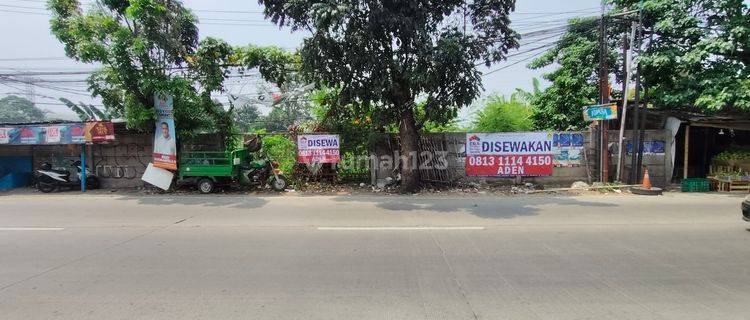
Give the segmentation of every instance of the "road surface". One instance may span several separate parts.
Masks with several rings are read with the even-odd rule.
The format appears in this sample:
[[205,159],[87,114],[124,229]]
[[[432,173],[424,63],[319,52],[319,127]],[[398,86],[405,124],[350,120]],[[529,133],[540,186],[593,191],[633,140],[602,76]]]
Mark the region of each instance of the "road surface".
[[0,319],[490,319],[749,319],[750,311],[750,225],[740,220],[740,195],[671,194],[655,198],[633,196],[529,197],[350,196],[308,197],[80,195],[74,192],[49,195],[0,194]]

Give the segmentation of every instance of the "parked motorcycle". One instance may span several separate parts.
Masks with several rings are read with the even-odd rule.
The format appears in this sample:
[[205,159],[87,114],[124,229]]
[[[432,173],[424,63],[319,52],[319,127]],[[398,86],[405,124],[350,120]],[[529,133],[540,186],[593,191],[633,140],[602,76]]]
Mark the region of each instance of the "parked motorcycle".
[[282,191],[286,189],[287,185],[287,180],[279,169],[279,163],[268,159],[261,159],[259,160],[249,161],[249,164],[240,166],[241,174],[240,183],[244,185],[249,185],[262,187],[267,185],[276,191]]
[[[69,168],[66,170],[59,170],[53,169],[51,164],[44,162],[36,172],[35,176],[37,189],[45,193],[49,193],[62,188],[67,188],[72,189],[80,186],[81,176],[81,161],[70,162]],[[98,188],[99,184],[98,178],[91,173],[87,168],[86,171],[86,189],[94,189]],[[73,171],[75,171],[76,175],[72,175]]]
[[253,153],[259,152],[262,148],[262,140],[259,135],[244,143],[245,147],[248,152],[248,157],[243,165],[240,166],[241,175],[240,179],[240,183],[244,185],[250,185],[263,187],[267,185],[276,191],[282,191],[286,189],[287,185],[287,181],[283,174],[279,168],[279,163],[275,161],[266,158],[262,158],[257,160],[253,159]]

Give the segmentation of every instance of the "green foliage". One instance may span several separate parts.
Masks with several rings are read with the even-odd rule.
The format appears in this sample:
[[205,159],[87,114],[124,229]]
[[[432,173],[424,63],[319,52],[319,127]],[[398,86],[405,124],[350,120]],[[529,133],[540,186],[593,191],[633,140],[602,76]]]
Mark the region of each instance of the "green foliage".
[[[325,1],[302,1],[262,0],[268,16],[276,23],[298,29],[314,26],[311,37],[305,40],[301,51],[302,71],[313,80],[326,86],[341,88],[340,97],[345,105],[351,101],[376,108],[391,122],[399,122],[404,111],[415,107],[414,100],[416,96],[425,97],[428,120],[446,122],[454,118],[456,108],[470,104],[480,92],[481,79],[474,63],[479,60],[489,64],[503,59],[508,50],[517,46],[516,34],[508,28],[508,15],[513,6],[513,1],[483,0],[464,6],[464,2],[448,2],[431,0],[387,2],[375,2],[359,0],[347,0],[335,4]],[[465,13],[473,23],[465,26],[452,18]],[[464,26],[470,31],[464,34],[461,30]]]
[[119,117],[113,110],[101,109],[93,105],[82,103],[76,104],[69,100],[64,98],[58,99],[67,107],[72,111],[75,112],[81,121],[110,120],[114,118]]
[[211,99],[211,92],[224,92],[224,83],[230,68],[238,66],[248,69],[258,67],[263,77],[283,83],[284,75],[279,73],[286,67],[288,61],[294,61],[294,55],[285,53],[274,47],[267,48],[253,47],[234,49],[224,41],[209,37],[199,42],[197,19],[180,1],[148,0],[105,0],[83,11],[78,0],[48,0],[48,7],[52,13],[51,32],[64,44],[67,56],[86,63],[99,63],[103,68],[88,78],[91,95],[101,97],[106,108],[124,116],[129,127],[143,129],[151,127],[155,118],[153,107],[153,95],[157,92],[167,92],[174,96],[174,113],[178,134],[183,136],[192,135],[197,131],[218,132],[230,137],[234,130],[232,110],[225,110],[223,106]]
[[[477,68],[477,60],[488,65],[504,59],[509,49],[517,47],[516,33],[509,28],[509,15],[514,6],[514,0],[478,0],[468,3],[461,1],[419,0],[389,1],[345,0],[335,2],[320,0],[259,0],[265,7],[266,16],[279,26],[289,26],[295,30],[303,29],[311,33],[300,50],[302,73],[317,85],[339,89],[340,106],[363,106],[357,108],[359,120],[374,113],[387,124],[399,126],[402,153],[416,152],[419,127],[427,120],[442,125],[454,119],[458,108],[469,105],[481,93],[481,74]],[[412,167],[402,172],[402,184],[407,190],[416,188],[418,172]],[[416,97],[425,102],[423,117],[416,118]]]
[[250,45],[245,47],[236,48],[235,59],[239,64],[248,68],[257,68],[261,75],[268,81],[275,83],[279,86],[283,86],[290,81],[299,80],[295,73],[290,73],[290,71],[297,71],[300,66],[300,55],[286,51],[281,48],[273,46],[262,47]]
[[234,109],[234,122],[242,132],[252,132],[256,130],[260,121],[262,116],[258,109],[255,105],[248,103]]
[[38,108],[30,101],[24,98],[12,95],[0,99],[0,123],[21,123],[38,122],[46,120],[45,112]]
[[[534,106],[532,117],[535,128],[542,130],[574,130],[584,128],[586,124],[583,119],[582,106],[596,104],[598,99],[597,74],[597,64],[599,53],[596,19],[575,19],[570,21],[571,26],[566,34],[562,37],[557,45],[529,64],[534,70],[556,64],[560,66],[550,72],[543,75],[545,79],[551,82],[551,86],[533,96],[530,103]],[[610,52],[610,61],[614,60],[615,52]]]
[[263,147],[262,152],[270,159],[279,162],[280,168],[286,175],[291,176],[296,162],[296,144],[284,135],[263,135],[262,139]]
[[616,5],[643,9],[644,25],[655,33],[639,63],[643,71],[645,87],[649,88],[648,97],[655,105],[667,108],[676,108],[695,106],[708,112],[726,109],[750,111],[750,5],[747,1],[737,0],[714,0],[702,1],[680,0],[645,0],[641,2],[630,0],[618,0]]
[[[712,112],[723,110],[750,111],[750,8],[747,1],[737,0],[609,0],[612,5],[611,14],[641,8],[645,34],[642,54],[636,58],[641,70],[644,98],[657,108],[682,109],[696,107],[699,111]],[[597,102],[598,96],[596,69],[599,59],[597,41],[598,34],[595,19],[585,20],[573,20],[571,27],[556,46],[530,64],[531,68],[540,68],[557,63],[559,67],[543,76],[553,84],[533,100],[535,111],[534,119],[539,128],[560,130],[581,128],[584,124],[580,107]],[[608,39],[610,70],[621,81],[622,60],[614,50],[619,50],[622,36],[630,24],[626,20],[608,19]]]
[[532,108],[528,101],[524,97],[527,93],[520,90],[511,95],[509,99],[504,96],[498,95],[493,95],[485,100],[483,108],[477,113],[477,117],[474,123],[474,127],[473,131],[482,132],[515,132],[530,131],[533,127],[532,118]]
[[750,160],[750,149],[746,148],[733,147],[728,150],[722,152],[715,156],[713,160],[727,164],[739,161]]
[[313,123],[309,125],[308,131],[315,132],[324,132],[337,133],[342,137],[340,149],[342,154],[350,153],[360,155],[365,155],[369,154],[371,137],[378,131],[378,118],[370,109],[366,108],[359,104],[355,103],[342,104],[340,97],[340,89],[334,88],[324,88],[313,91],[310,95],[310,100],[312,105]]

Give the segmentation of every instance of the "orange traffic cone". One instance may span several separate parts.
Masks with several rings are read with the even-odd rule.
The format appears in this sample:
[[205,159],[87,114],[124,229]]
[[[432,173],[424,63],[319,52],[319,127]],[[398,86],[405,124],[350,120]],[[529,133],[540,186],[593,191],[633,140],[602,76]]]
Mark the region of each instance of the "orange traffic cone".
[[643,178],[642,187],[645,189],[651,189],[652,187],[647,167],[644,167],[644,174]]

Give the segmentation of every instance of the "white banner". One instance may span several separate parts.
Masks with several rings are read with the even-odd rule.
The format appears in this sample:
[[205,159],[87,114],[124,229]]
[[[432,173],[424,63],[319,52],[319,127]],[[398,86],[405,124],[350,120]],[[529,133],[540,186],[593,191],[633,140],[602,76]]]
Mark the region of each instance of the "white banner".
[[50,144],[53,143],[60,143],[61,139],[61,137],[60,126],[49,126],[44,128],[45,132],[45,139],[46,143]]

